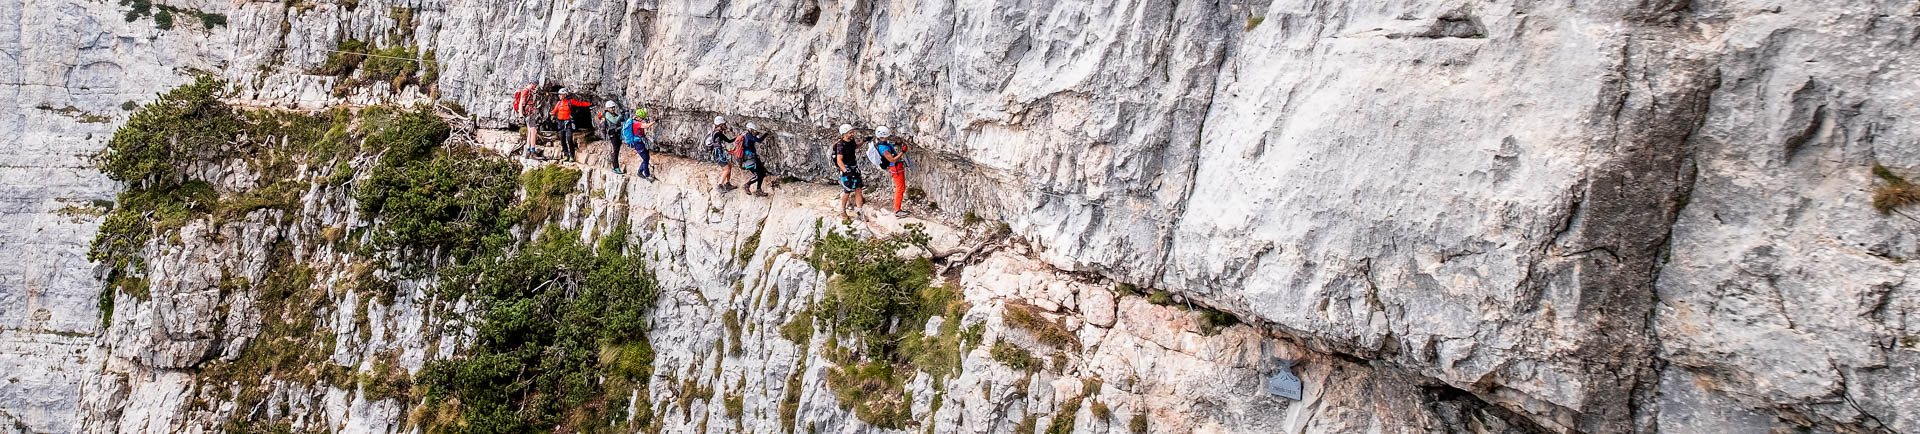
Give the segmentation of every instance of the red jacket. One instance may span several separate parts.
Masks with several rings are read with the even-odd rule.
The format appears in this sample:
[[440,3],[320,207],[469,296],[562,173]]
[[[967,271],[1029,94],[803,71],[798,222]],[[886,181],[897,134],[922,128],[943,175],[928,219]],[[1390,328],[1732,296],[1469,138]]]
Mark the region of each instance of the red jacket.
[[591,107],[591,103],[575,100],[570,98],[564,98],[557,102],[554,109],[554,115],[557,120],[571,120],[571,106],[586,107]]

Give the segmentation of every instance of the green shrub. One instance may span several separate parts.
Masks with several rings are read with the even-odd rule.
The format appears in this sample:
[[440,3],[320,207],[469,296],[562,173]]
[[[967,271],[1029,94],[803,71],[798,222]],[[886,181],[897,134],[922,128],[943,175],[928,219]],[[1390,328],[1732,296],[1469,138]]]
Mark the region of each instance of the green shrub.
[[1148,422],[1147,417],[1143,412],[1135,415],[1131,418],[1129,425],[1129,431],[1136,434],[1148,432]]
[[[894,254],[906,244],[898,237],[862,239],[833,232],[815,241],[811,261],[818,268],[834,275],[823,303],[816,305],[834,307],[823,313],[837,330],[872,336],[889,335],[888,327],[896,321],[907,324],[923,324],[929,315],[922,311],[916,295],[932,281],[932,263],[925,258],[907,259]],[[883,345],[884,339],[868,339],[870,345]],[[869,349],[882,354],[888,353],[883,347],[876,346]]]
[[1156,305],[1168,305],[1173,304],[1172,294],[1165,290],[1155,289],[1148,297],[1149,302]]
[[153,17],[155,21],[155,28],[162,30],[171,30],[173,27],[173,16],[168,8],[162,8],[156,12]]
[[[645,346],[648,314],[658,294],[656,283],[638,256],[598,255],[580,241],[578,232],[550,229],[518,253],[499,261],[482,261],[465,266],[464,275],[473,276],[471,294],[476,307],[484,312],[474,328],[474,341],[465,357],[431,362],[416,380],[428,386],[425,396],[428,406],[455,399],[463,409],[458,426],[464,430],[499,432],[527,432],[590,421],[606,420],[607,407],[586,405],[611,393],[597,378],[607,370],[630,376],[632,387],[644,391],[648,367],[633,365],[651,362],[651,350]],[[616,362],[604,370],[603,359]]]
[[809,343],[813,332],[813,320],[812,307],[801,310],[794,318],[781,327],[781,336],[798,345],[806,346]]
[[349,38],[338,43],[334,51],[330,53],[322,65],[306,72],[313,75],[327,75],[334,76],[344,79],[352,75],[366,59],[365,53],[368,47],[366,43],[355,39]]
[[[380,127],[367,137],[365,147],[386,150],[378,162],[353,190],[361,212],[377,217],[370,243],[374,251],[392,251],[405,256],[427,257],[443,252],[457,263],[478,256],[490,256],[512,242],[509,231],[523,213],[515,204],[517,167],[511,162],[485,157],[464,149],[440,149],[439,144],[449,134],[446,124],[422,109],[399,114],[390,125]],[[408,262],[407,276],[414,276],[428,267],[416,260]]]
[[1013,344],[1003,341],[997,341],[990,350],[991,358],[1016,370],[1031,370],[1039,367],[1039,360],[1033,357],[1030,352]]
[[1108,405],[1103,402],[1097,400],[1093,400],[1089,407],[1091,415],[1097,419],[1103,421],[1111,419],[1111,410]]
[[521,183],[526,191],[525,205],[528,223],[536,225],[547,223],[552,213],[560,208],[566,196],[574,192],[582,173],[578,170],[558,165],[546,165],[521,174]]
[[885,429],[903,429],[917,422],[912,419],[911,408],[912,401],[905,388],[905,380],[911,373],[898,372],[892,363],[885,361],[867,361],[845,366],[838,366],[828,370],[826,378],[830,390],[834,391],[837,399],[843,408],[850,408],[861,421]]
[[397,91],[402,87],[415,81],[420,68],[420,62],[417,51],[411,47],[401,46],[392,46],[372,51],[362,64],[363,77],[368,80],[378,82],[387,82],[393,85],[393,89]]
[[185,171],[189,162],[214,160],[235,150],[234,140],[245,127],[232,109],[219,99],[224,95],[224,82],[210,76],[201,75],[193,82],[169,91],[153,102],[140,107],[112,137],[100,158],[100,169],[111,179],[129,184],[130,190],[165,190],[185,181]]

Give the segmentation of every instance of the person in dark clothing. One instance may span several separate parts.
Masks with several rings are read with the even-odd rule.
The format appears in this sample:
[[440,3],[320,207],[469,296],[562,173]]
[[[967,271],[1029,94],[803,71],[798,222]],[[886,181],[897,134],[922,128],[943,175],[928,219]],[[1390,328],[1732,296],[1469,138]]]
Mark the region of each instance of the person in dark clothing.
[[593,107],[592,103],[573,99],[572,95],[564,88],[559,90],[561,97],[554,107],[554,113],[564,156],[566,162],[574,162],[576,143],[573,137],[574,127],[571,112],[573,107]]
[[616,174],[624,174],[620,164],[620,153],[623,141],[620,129],[628,123],[618,103],[609,101],[601,110],[597,117],[600,136],[604,138],[609,145],[611,169]]
[[714,120],[714,125],[707,141],[710,150],[714,153],[715,163],[720,167],[723,174],[718,189],[723,192],[737,188],[730,182],[731,176],[731,168],[729,161],[730,148],[735,138],[727,135],[728,128],[724,117],[716,116]]
[[740,164],[743,169],[749,172],[752,176],[743,186],[749,194],[763,197],[768,195],[765,191],[763,183],[767,170],[757,154],[757,146],[763,139],[756,125],[750,122],[740,138]]
[[[832,146],[832,160],[841,173],[840,183],[843,189],[841,204],[843,218],[847,217],[847,210],[852,209],[859,215],[859,207],[864,207],[864,198],[861,194],[861,177],[857,166],[858,162],[859,145],[851,125],[843,124],[839,126],[840,138]],[[860,215],[863,220],[865,215]]]

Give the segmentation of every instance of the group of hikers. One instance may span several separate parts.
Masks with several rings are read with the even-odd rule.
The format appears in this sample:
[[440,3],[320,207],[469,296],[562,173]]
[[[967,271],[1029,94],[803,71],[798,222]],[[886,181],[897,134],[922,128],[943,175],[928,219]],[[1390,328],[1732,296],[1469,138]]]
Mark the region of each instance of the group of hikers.
[[[870,162],[891,176],[894,189],[893,211],[897,217],[909,214],[902,208],[905,198],[905,169],[908,163],[905,146],[894,137],[890,128],[883,126],[875,127],[872,137],[865,137],[850,124],[840,124],[836,141],[831,145],[828,157],[840,174],[839,183],[842,189],[839,205],[843,216],[864,206],[863,181],[859,164],[863,148]],[[747,193],[763,197],[768,195],[763,184],[769,169],[761,159],[759,146],[768,134],[750,121],[738,135],[734,137],[725,116],[715,116],[704,142],[720,172],[719,190],[724,193],[738,188],[732,182],[734,164],[752,176],[743,185]],[[610,163],[614,174],[626,174],[620,164],[620,145],[632,148],[641,159],[634,175],[651,182],[657,180],[650,170],[650,151],[656,144],[649,132],[655,126],[644,107],[627,112],[615,101],[604,101],[594,123],[599,133],[610,144]],[[576,148],[573,111],[575,107],[590,108],[597,104],[579,98],[563,87],[556,92],[558,98],[551,109],[564,162],[575,162]],[[535,155],[540,121],[545,109],[539,102],[538,82],[529,82],[526,87],[515,93],[512,108],[523,117],[526,134],[525,154]]]

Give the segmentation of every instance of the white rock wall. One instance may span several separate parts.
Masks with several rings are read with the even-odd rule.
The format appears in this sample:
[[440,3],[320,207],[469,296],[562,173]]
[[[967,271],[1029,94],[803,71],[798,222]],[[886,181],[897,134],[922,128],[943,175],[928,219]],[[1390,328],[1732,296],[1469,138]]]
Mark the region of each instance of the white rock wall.
[[[941,208],[1007,220],[1046,265],[1175,292],[1261,321],[1319,351],[1381,361],[1517,412],[1548,429],[1592,431],[1746,431],[1786,426],[1914,431],[1916,332],[1908,315],[1920,305],[1905,278],[1915,222],[1868,208],[1876,162],[1910,178],[1920,172],[1913,150],[1916,7],[1911,1],[1820,5],[1772,1],[1583,3],[1294,2],[1208,4],[1143,2],[853,3],[541,2],[174,3],[227,14],[227,27],[154,30],[150,17],[127,23],[114,3],[16,0],[0,3],[0,19],[16,24],[0,41],[9,62],[6,149],[24,163],[4,166],[5,249],[25,259],[0,268],[0,299],[17,308],[0,311],[1,366],[21,380],[0,393],[0,416],[52,431],[76,423],[74,389],[100,364],[95,282],[83,253],[95,221],[58,212],[116,190],[78,156],[100,149],[127,100],[143,101],[197,69],[220,73],[257,103],[305,106],[418,101],[437,93],[500,125],[509,93],[534,76],[635,102],[662,114],[666,145],[683,153],[715,112],[778,130],[765,152],[777,171],[816,180],[828,177],[820,139],[832,123],[891,124],[919,145],[912,177]],[[435,92],[376,85],[333,98],[334,78],[301,75],[347,37],[434,49],[444,69]],[[112,121],[85,124],[68,106]]]

